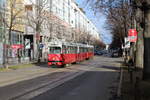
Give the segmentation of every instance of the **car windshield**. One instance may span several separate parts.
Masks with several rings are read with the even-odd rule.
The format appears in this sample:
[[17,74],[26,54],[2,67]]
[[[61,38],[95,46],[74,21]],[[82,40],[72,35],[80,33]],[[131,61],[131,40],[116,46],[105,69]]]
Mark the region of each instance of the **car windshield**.
[[61,48],[59,47],[50,47],[49,52],[51,54],[60,54],[61,52]]

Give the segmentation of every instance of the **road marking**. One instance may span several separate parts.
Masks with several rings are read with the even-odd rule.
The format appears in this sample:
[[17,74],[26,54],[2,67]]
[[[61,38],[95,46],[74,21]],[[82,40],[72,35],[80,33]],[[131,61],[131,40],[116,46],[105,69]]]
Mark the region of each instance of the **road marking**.
[[117,97],[119,97],[120,99],[121,95],[121,91],[122,85],[123,73],[123,69],[121,67],[120,76],[119,84],[117,92]]

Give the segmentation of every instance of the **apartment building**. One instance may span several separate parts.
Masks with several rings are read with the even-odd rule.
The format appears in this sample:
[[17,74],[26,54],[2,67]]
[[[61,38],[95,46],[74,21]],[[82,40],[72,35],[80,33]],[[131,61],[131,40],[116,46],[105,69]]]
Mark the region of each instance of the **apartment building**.
[[[90,43],[88,42],[80,41],[80,37],[89,38],[88,35],[93,36],[91,37],[98,40],[100,39],[98,30],[97,29],[93,23],[87,18],[84,11],[76,4],[74,0],[0,0],[0,4],[1,8],[5,3],[6,5],[7,11],[5,15],[8,22],[10,25],[11,19],[11,1],[15,1],[15,6],[14,4],[13,11],[14,13],[18,13],[16,18],[14,20],[13,26],[11,29],[11,36],[9,36],[9,27],[5,28],[7,32],[4,34],[8,33],[7,37],[8,43],[9,44],[11,43],[10,47],[8,50],[8,58],[14,58],[9,60],[12,62],[18,59],[18,57],[21,57],[21,62],[26,61],[35,60],[39,54],[39,50],[41,53],[41,57],[46,59],[47,55],[48,49],[46,46],[48,42],[52,39],[57,40],[76,42]],[[4,26],[0,24],[0,38],[3,38],[2,37],[2,32],[3,28],[1,27]],[[19,45],[23,45],[20,49],[13,48]],[[3,58],[1,53],[0,58]],[[2,8],[1,10],[0,8],[0,12],[2,12]]]
[[5,8],[4,10],[5,6],[5,2],[6,4],[5,0],[0,0],[0,42],[2,42],[3,38],[2,40],[4,33],[4,29],[3,18],[5,15]]
[[4,0],[0,0],[0,52],[1,50],[0,55],[0,65],[3,64],[3,59],[4,61],[3,56],[4,58],[3,53],[3,44],[4,38],[3,40],[4,37],[5,27],[3,23],[3,19],[5,15],[5,8],[4,10],[6,1]]
[[73,28],[78,31],[85,31],[90,34],[94,36],[95,38],[100,39],[98,30],[97,29],[93,23],[89,20],[85,14],[85,13],[82,8],[79,8],[79,7],[75,2],[74,0],[51,0],[50,3],[51,3],[50,10],[52,13],[62,20],[63,20],[64,23],[68,23],[68,25],[69,25]]
[[8,51],[7,55],[7,59],[9,63],[15,63],[19,62],[24,61],[23,56],[24,58],[24,47],[23,49],[24,41],[24,26],[25,28],[24,19],[24,11],[25,11],[23,7],[24,5],[24,0],[7,0],[6,3],[6,10],[5,14],[6,12],[5,22],[6,30],[5,34],[7,34],[7,36],[5,37],[7,40],[6,45],[8,45],[7,51]]
[[[31,41],[30,45],[31,44],[33,44],[33,50],[34,56],[36,59],[38,44],[35,42],[37,41],[37,37],[40,38],[41,43],[45,45],[50,39],[54,39],[57,40],[57,39],[65,41],[79,42],[81,41],[79,41],[81,37],[81,36],[85,37],[89,35],[98,40],[100,40],[99,32],[98,31],[94,24],[87,18],[84,11],[76,4],[74,0],[33,0],[31,3],[31,0],[25,0],[25,7],[29,8],[28,9],[27,11],[28,13],[26,14],[30,14],[33,16],[37,16],[37,11],[35,10],[38,5],[43,9],[41,13],[44,13],[44,19],[48,19],[47,20],[43,20],[41,27],[42,27],[41,30],[40,34],[37,34],[36,30],[35,30],[29,26],[26,26],[25,31],[25,37]],[[44,53],[46,52],[46,48],[44,46],[42,52]],[[46,55],[45,53],[44,55]]]

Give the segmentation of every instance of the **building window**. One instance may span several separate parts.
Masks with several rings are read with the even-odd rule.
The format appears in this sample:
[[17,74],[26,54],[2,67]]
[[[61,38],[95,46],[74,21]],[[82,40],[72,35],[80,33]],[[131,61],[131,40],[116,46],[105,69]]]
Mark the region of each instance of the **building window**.
[[28,11],[32,11],[33,9],[32,5],[25,5],[25,10]]

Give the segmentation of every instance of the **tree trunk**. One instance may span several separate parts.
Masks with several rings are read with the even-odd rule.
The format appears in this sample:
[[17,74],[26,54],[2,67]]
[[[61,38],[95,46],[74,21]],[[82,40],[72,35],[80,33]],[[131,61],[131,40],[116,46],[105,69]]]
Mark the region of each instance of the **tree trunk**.
[[138,69],[139,68],[143,69],[143,63],[144,59],[143,61],[144,55],[144,50],[143,35],[143,29],[141,25],[143,17],[143,13],[141,9],[139,8],[137,8],[136,11],[136,20],[137,24],[136,28],[138,32],[138,38],[136,46],[136,52],[135,65]]
[[38,57],[37,63],[40,63],[41,62],[40,51],[39,44],[40,46],[40,39],[39,41],[40,35],[40,26],[41,25],[37,24],[36,29],[36,34],[38,35],[38,39],[36,39],[37,51],[37,59]]
[[145,9],[144,9],[145,23],[144,39],[144,64],[143,79],[145,80],[149,80],[150,78],[150,1],[149,0],[145,0],[145,3],[143,5]]

